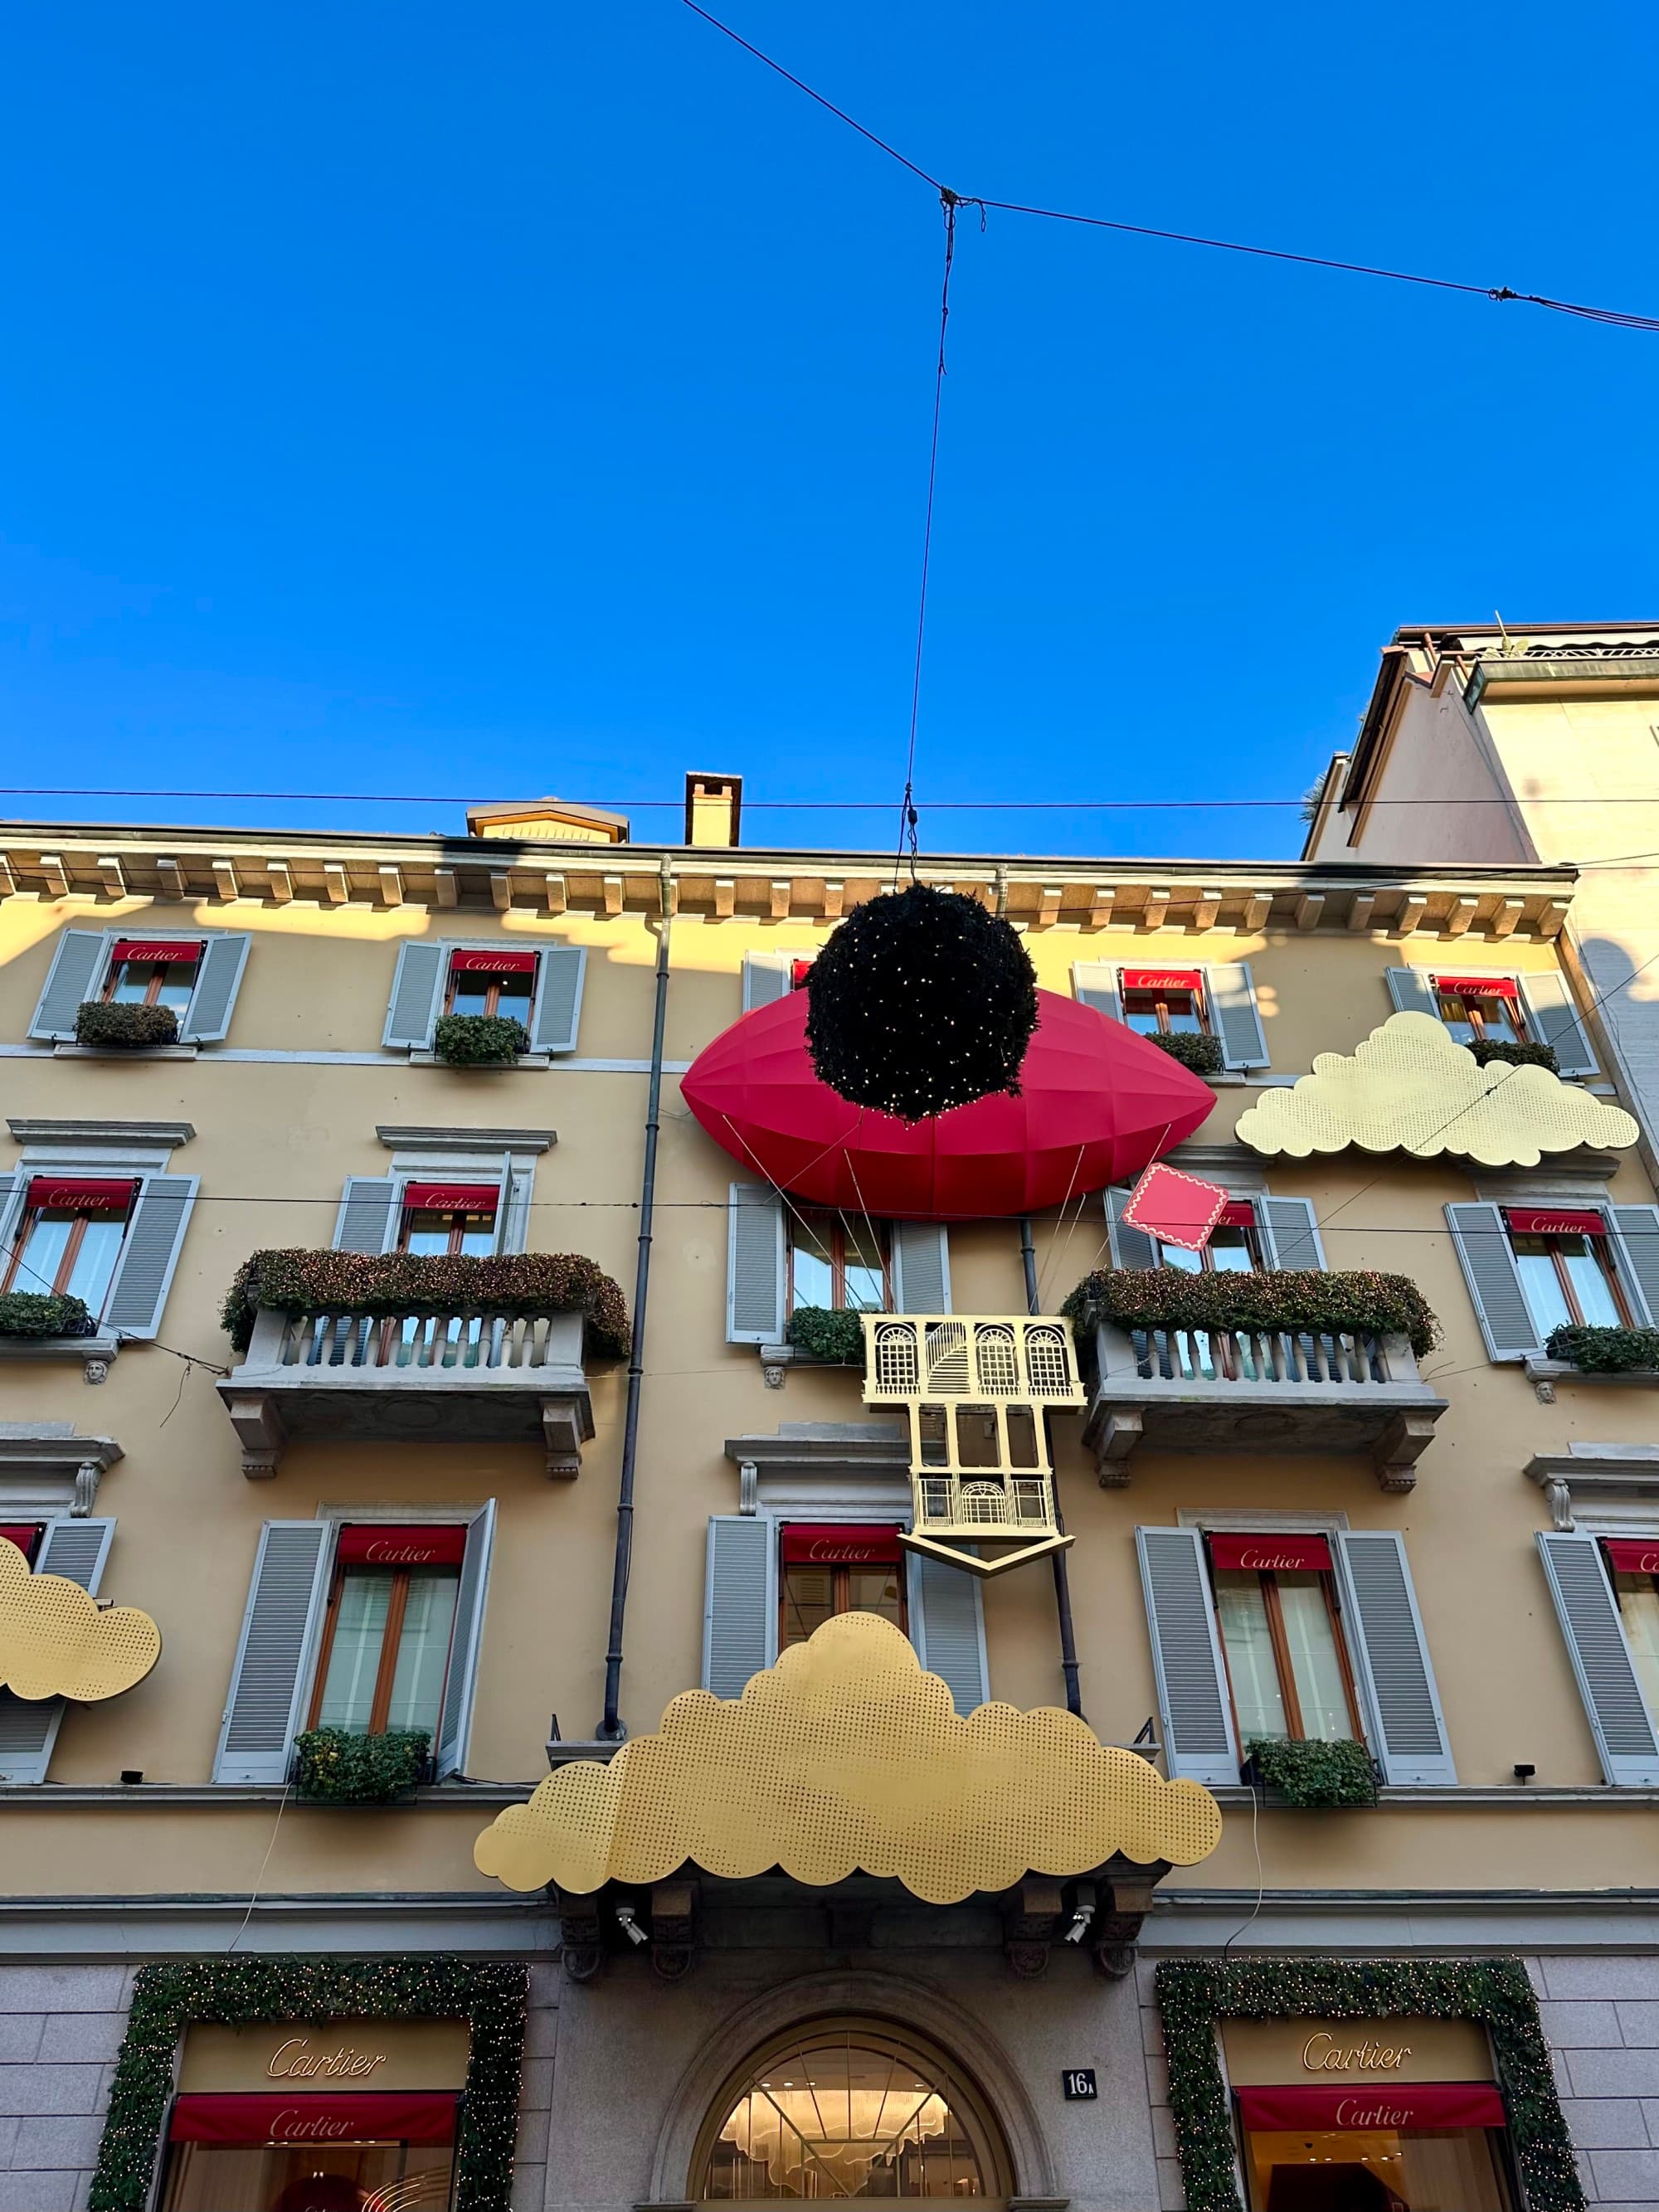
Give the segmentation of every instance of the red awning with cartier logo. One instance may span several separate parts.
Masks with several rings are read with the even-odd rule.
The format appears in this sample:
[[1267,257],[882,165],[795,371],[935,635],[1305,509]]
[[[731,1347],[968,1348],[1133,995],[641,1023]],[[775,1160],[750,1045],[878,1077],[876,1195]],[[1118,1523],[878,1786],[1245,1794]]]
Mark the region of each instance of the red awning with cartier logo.
[[1490,2083],[1404,2083],[1396,2085],[1256,2087],[1237,2090],[1241,2116],[1246,2129],[1340,2130],[1418,2130],[1503,2127],[1506,2119],[1499,2091]]
[[1331,1571],[1333,1564],[1328,1540],[1319,1534],[1213,1534],[1208,1538],[1212,1561],[1217,1570],[1241,1570],[1258,1571]]
[[1626,1573],[1650,1575],[1659,1574],[1659,1540],[1649,1539],[1607,1540],[1605,1548],[1614,1571]]
[[1125,969],[1122,972],[1123,988],[1129,991],[1150,991],[1170,990],[1195,993],[1201,989],[1202,981],[1200,972],[1196,969]]
[[455,2094],[382,2092],[341,2094],[186,2094],[176,2098],[169,2135],[172,2141],[240,2146],[284,2143],[328,2145],[370,2142],[445,2144],[454,2141],[457,2103]]
[[902,1555],[896,1526],[802,1524],[786,1524],[782,1531],[782,1556],[785,1565],[896,1565]]
[[451,972],[478,972],[501,974],[528,973],[534,970],[537,957],[533,951],[504,949],[501,950],[461,950],[452,952],[449,963]]
[[1247,1200],[1230,1200],[1223,1210],[1217,1225],[1252,1231],[1256,1224],[1252,1203]]
[[460,1212],[495,1214],[500,1202],[500,1186],[491,1183],[411,1183],[405,1187],[403,1201],[405,1208],[420,1211]]
[[1438,990],[1449,994],[1498,997],[1514,1000],[1519,995],[1516,979],[1506,975],[1437,975],[1433,980]]
[[336,1555],[338,1564],[391,1567],[428,1567],[461,1565],[464,1558],[467,1530],[465,1523],[422,1525],[349,1524],[341,1528]]
[[1576,1235],[1606,1236],[1607,1231],[1606,1218],[1599,1211],[1553,1208],[1504,1208],[1505,1224],[1513,1233],[1527,1235]]
[[90,1180],[37,1176],[31,1180],[27,1204],[31,1210],[69,1211],[89,1214],[122,1212],[130,1206],[137,1186],[134,1180]]
[[127,962],[153,963],[192,963],[201,958],[202,946],[199,941],[122,939],[116,942],[112,958],[118,963]]
[[32,1563],[40,1532],[38,1525],[0,1525],[0,1540],[12,1543],[24,1553],[25,1558]]

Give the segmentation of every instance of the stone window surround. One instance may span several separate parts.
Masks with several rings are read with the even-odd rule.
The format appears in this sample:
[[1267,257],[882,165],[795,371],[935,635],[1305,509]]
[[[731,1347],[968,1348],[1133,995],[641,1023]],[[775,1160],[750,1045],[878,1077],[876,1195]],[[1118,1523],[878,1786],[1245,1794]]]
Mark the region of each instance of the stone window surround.
[[21,1522],[33,1518],[85,1517],[93,1513],[103,1472],[125,1456],[122,1446],[112,1437],[78,1435],[69,1422],[0,1423],[0,1516]]

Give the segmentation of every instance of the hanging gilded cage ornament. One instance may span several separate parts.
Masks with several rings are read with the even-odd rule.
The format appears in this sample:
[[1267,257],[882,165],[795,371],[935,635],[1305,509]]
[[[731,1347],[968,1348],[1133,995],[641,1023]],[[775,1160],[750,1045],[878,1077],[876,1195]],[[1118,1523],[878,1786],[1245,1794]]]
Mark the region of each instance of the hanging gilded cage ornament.
[[1036,979],[1030,961],[1014,928],[970,896],[914,883],[902,891],[880,895],[859,907],[835,931],[809,970],[806,1043],[818,1078],[847,1101],[915,1123],[995,1093],[1018,1094],[1020,1070],[1038,1018]]

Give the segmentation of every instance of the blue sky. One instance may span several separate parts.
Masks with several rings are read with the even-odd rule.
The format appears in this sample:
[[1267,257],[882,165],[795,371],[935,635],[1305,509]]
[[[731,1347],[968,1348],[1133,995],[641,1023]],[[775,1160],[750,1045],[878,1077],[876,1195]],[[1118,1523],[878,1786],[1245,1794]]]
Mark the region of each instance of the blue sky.
[[[4,338],[0,343],[0,781],[672,801],[687,767],[742,769],[756,801],[896,800],[902,785],[939,272],[939,212],[920,185],[669,0],[605,7],[155,3],[14,10],[0,102]],[[1659,341],[1543,313],[998,216],[965,226],[957,259],[918,769],[924,848],[1266,856],[1297,849],[1293,816],[930,815],[927,800],[1290,796],[1352,732],[1385,635],[1403,620],[1628,618],[1659,613]],[[1647,6],[1499,4],[1146,8],[726,0],[726,19],[958,189],[1659,312],[1650,148],[1659,21]],[[459,807],[0,799],[25,817],[453,829]],[[887,844],[892,815],[750,812],[750,840]],[[675,821],[635,805],[636,836]]]

